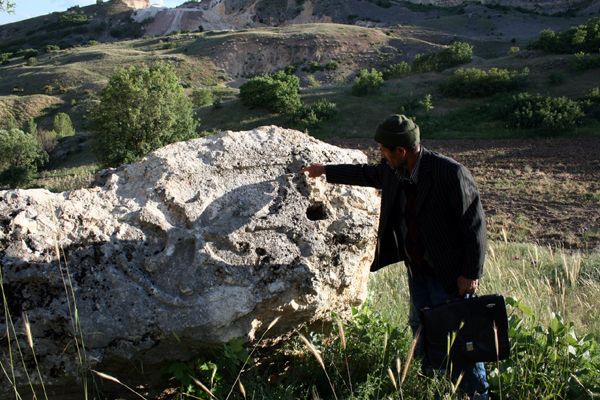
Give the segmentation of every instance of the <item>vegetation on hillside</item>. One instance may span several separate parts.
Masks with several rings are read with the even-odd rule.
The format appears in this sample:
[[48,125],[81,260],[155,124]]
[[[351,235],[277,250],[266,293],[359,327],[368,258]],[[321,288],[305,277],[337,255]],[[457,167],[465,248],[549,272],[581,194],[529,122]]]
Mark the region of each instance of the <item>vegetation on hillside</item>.
[[185,95],[179,79],[173,67],[166,63],[157,63],[152,66],[132,66],[119,69],[110,79],[107,86],[101,92],[100,103],[91,115],[96,141],[96,154],[101,163],[106,166],[117,166],[122,163],[132,162],[144,156],[153,150],[170,143],[195,137],[197,122],[193,114],[192,101]]
[[587,23],[573,27],[563,32],[555,32],[549,29],[542,31],[537,39],[531,43],[530,47],[552,53],[559,53],[574,54],[579,52],[590,53],[597,53],[600,49],[600,17],[596,17],[590,19]]
[[38,168],[48,161],[48,155],[43,149],[37,137],[31,134],[18,129],[0,129],[0,184],[14,187],[23,185],[31,181]]

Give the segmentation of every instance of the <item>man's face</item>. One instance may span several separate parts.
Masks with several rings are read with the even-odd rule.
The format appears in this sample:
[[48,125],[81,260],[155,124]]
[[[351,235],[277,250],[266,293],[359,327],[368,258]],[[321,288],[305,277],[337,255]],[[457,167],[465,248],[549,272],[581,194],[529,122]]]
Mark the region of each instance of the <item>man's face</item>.
[[406,165],[406,150],[401,147],[396,147],[393,149],[388,148],[380,144],[380,150],[381,156],[392,169],[403,169]]

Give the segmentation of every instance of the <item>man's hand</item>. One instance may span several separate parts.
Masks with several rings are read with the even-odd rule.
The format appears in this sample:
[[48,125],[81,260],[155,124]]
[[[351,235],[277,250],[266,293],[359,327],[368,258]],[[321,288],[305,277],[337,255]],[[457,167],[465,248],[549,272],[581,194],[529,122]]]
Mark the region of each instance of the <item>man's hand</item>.
[[459,296],[463,296],[466,294],[474,294],[478,288],[478,279],[471,279],[460,276],[457,280],[458,292]]
[[312,164],[310,165],[302,168],[301,172],[308,172],[308,176],[311,178],[315,178],[325,174],[325,166],[322,164]]

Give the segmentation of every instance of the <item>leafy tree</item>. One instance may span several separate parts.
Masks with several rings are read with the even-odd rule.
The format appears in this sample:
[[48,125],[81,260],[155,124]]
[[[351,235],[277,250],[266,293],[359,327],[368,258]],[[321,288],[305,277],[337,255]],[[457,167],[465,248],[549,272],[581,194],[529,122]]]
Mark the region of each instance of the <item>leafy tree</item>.
[[62,112],[57,114],[56,114],[53,120],[53,129],[56,133],[58,138],[64,137],[71,136],[75,135],[75,130],[72,124],[72,122],[68,114]]
[[249,107],[262,107],[274,112],[292,115],[296,113],[301,107],[301,102],[299,94],[299,80],[297,76],[293,75],[289,75],[282,71],[280,71],[272,75],[262,75],[251,79],[240,87],[240,98],[242,103]]
[[14,2],[12,2],[8,0],[0,0],[0,11],[4,11],[9,13],[13,13],[14,11]]
[[355,80],[351,90],[351,94],[358,96],[364,96],[371,93],[376,92],[383,85],[384,81],[383,74],[375,69],[374,68],[370,70],[364,69],[360,70]]
[[150,67],[146,65],[121,68],[111,77],[108,84],[100,94],[100,103],[92,116],[96,140],[96,152],[99,160],[107,167],[135,161],[151,151],[167,144],[195,137],[197,122],[194,118],[192,103],[185,94],[175,70],[170,64],[160,62]]
[[48,156],[46,152],[42,150],[41,145],[36,136],[34,136],[17,129],[0,130],[0,183],[16,186],[28,183],[33,177],[39,166],[43,165],[48,160]]
[[538,49],[551,53],[563,53],[574,54],[578,52],[597,53],[600,46],[600,17],[593,17],[584,24],[572,27],[566,31],[557,33],[548,29],[541,32],[537,40],[533,41],[530,45],[531,48]]

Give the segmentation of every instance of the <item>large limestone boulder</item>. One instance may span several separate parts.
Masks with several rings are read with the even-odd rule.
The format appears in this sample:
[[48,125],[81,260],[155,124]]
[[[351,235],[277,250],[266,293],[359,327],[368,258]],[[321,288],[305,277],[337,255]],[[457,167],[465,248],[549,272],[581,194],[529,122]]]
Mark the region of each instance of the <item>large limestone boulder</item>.
[[[205,138],[173,144],[155,151],[140,162],[102,173],[100,186],[56,194],[41,189],[0,191],[0,254],[7,313],[0,314],[0,332],[9,332],[10,342],[6,337],[1,341],[3,366],[9,365],[9,350],[13,352],[16,380],[20,385],[26,381],[14,339],[16,334],[28,368],[34,365],[23,328],[24,316],[28,316],[38,363],[46,385],[61,384],[78,376],[78,351],[85,356],[89,365],[118,375],[129,372],[139,374],[132,365],[148,367],[169,359],[188,358],[209,345],[223,343],[235,338],[257,339],[277,316],[281,318],[272,331],[274,335],[284,335],[302,324],[328,319],[332,311],[343,314],[365,298],[369,266],[374,250],[379,201],[374,189],[327,184],[323,178],[309,180],[298,170],[309,162],[366,163],[366,156],[359,151],[342,149],[320,142],[300,132],[271,126],[244,132],[225,132]],[[32,381],[38,381],[36,372],[29,370]]]

